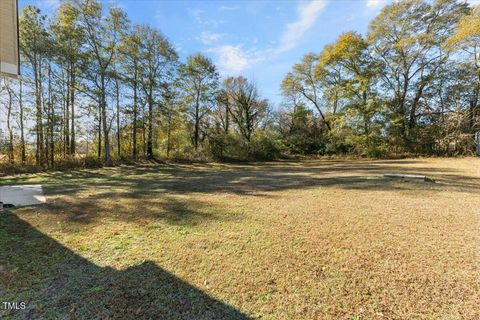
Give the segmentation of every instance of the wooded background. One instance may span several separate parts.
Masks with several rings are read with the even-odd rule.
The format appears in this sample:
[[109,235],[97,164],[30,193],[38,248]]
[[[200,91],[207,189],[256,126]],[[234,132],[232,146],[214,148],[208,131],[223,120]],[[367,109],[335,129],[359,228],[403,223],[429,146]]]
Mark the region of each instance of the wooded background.
[[320,52],[307,54],[286,74],[281,86],[284,99],[280,106],[273,106],[260,95],[261,90],[252,81],[240,76],[221,79],[216,67],[209,58],[198,52],[181,62],[171,43],[159,30],[148,25],[134,25],[119,7],[104,7],[96,0],[77,0],[63,3],[53,16],[47,16],[34,6],[24,7],[20,15],[20,48],[23,76],[19,79],[0,78],[0,156],[7,165],[51,168],[69,165],[110,165],[116,162],[144,159],[184,158],[191,159],[270,159],[286,155],[329,155],[348,154],[373,157],[384,157],[408,154],[436,155],[475,154],[475,132],[480,130],[480,9],[456,0],[414,1],[397,1],[385,7],[371,23],[366,35],[348,31]]

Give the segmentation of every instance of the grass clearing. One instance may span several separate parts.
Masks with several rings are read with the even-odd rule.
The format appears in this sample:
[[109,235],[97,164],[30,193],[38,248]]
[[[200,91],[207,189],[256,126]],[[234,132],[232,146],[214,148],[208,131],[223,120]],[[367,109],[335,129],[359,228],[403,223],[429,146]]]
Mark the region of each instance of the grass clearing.
[[[247,164],[176,164],[45,173],[2,178],[0,185],[19,183],[43,183],[48,205],[16,209],[0,218],[0,295],[3,301],[26,301],[27,309],[20,312],[0,311],[0,316],[58,318],[117,318],[233,319],[477,319],[480,315],[480,160],[473,158],[455,159],[355,160],[320,160]],[[437,180],[436,184],[383,178],[385,171],[428,175]]]

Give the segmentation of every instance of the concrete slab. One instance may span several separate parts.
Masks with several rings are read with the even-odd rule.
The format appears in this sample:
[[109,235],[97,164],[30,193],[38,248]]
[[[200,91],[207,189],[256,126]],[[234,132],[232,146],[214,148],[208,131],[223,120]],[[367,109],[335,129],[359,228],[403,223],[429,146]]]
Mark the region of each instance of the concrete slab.
[[16,186],[4,186],[0,187],[0,202],[3,202],[5,204],[12,204],[15,206],[21,206],[41,204],[46,202],[46,199],[43,193],[42,185],[18,185]]

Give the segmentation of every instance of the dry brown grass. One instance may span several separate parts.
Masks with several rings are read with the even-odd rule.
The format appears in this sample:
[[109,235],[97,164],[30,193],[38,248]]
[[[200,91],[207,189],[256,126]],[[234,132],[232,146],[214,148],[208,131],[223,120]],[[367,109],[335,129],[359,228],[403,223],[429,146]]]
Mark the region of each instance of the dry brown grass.
[[[75,317],[204,319],[249,318],[276,319],[480,319],[480,160],[472,158],[456,159],[420,159],[361,161],[320,160],[231,165],[223,164],[144,166],[54,173],[3,179],[1,183],[41,182],[45,186],[49,203],[41,207],[18,209],[0,223],[1,266],[0,298],[27,301],[27,311],[4,313],[12,316]],[[385,179],[380,176],[386,172],[426,174],[437,179],[437,184]]]

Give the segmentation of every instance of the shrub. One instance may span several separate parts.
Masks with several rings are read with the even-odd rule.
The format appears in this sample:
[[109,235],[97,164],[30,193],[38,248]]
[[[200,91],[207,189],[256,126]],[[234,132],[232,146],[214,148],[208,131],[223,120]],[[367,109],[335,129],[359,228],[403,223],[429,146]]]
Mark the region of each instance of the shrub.
[[388,152],[388,149],[384,140],[382,137],[374,133],[366,135],[351,135],[347,136],[346,141],[351,147],[351,152],[359,156],[366,157],[381,158],[387,156]]
[[84,158],[83,159],[83,167],[88,168],[101,168],[103,165],[102,161],[99,160],[98,157],[88,156]]
[[32,164],[26,164],[22,165],[18,163],[15,163],[3,162],[1,163],[0,164],[0,176],[29,173],[34,173],[38,172],[42,170],[42,168]]
[[251,158],[261,160],[272,160],[281,156],[282,151],[284,147],[278,134],[268,131],[259,131],[254,134],[250,143],[248,147],[249,152],[248,156]]

